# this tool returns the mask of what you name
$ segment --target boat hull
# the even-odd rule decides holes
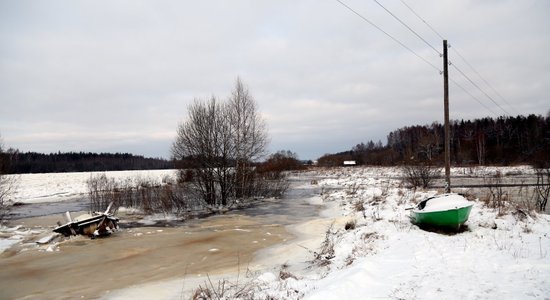
[[[52,230],[65,236],[78,235],[76,234],[91,236],[101,236],[110,234],[112,230],[117,229],[118,227],[118,218],[109,215],[103,214],[98,214],[100,215],[90,216],[86,215],[87,217],[80,220],[76,220],[57,227]]]
[[[458,230],[468,219],[470,212],[472,208],[472,205],[469,206],[458,208],[440,211],[436,211],[424,212],[420,210],[413,210],[411,213],[411,221],[418,226],[446,228],[449,229]]]

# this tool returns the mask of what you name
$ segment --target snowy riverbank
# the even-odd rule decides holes
[[[283,280],[278,276],[262,275],[260,281],[264,281],[257,290],[260,297],[269,296],[279,299],[362,299],[390,298],[403,299],[517,299],[522,298],[545,299],[550,293],[550,216],[543,214],[525,214],[510,207],[504,215],[498,216],[496,210],[485,208],[481,202],[476,201],[465,231],[454,235],[449,235],[424,231],[410,224],[406,208],[436,191],[416,192],[402,188],[397,180],[386,179],[378,174],[384,170],[358,168],[333,171],[326,176],[338,178],[322,180],[319,184],[327,189],[341,187],[345,189],[329,191],[322,196],[325,203],[338,209],[341,215],[347,217],[350,225],[348,229],[335,225],[325,240],[330,249],[324,251],[326,261],[316,261],[326,266],[316,266]],[[289,296],[288,287],[294,291]],[[517,172],[525,171],[521,168]]]
[[[413,191],[402,187],[399,177],[401,172],[395,168],[351,168],[316,171],[300,175],[318,179],[307,183],[321,191],[319,195],[306,199],[311,205],[322,205],[324,209],[319,218],[286,228],[297,237],[259,252],[251,262],[242,262],[238,272],[208,276],[190,276],[148,283],[119,290],[110,291],[103,296],[107,299],[185,299],[210,293],[213,298],[235,299],[374,299],[378,298],[415,299],[547,299],[550,292],[550,216],[516,209],[512,203],[500,216],[495,209],[486,208],[483,203],[474,199],[474,206],[465,231],[452,235],[424,231],[410,223],[407,208],[438,191]],[[499,171],[503,174],[530,174],[528,167],[504,168],[453,169],[454,175],[484,176]]]
[[[465,231],[455,234],[444,234],[425,231],[411,224],[405,208],[438,191],[416,192],[403,188],[398,180],[399,170],[394,168],[356,168],[324,170],[315,175],[321,178],[317,183],[323,193],[310,202],[326,206],[319,219],[286,228],[297,236],[296,240],[261,251],[252,265],[240,274],[227,274],[208,278],[186,278],[149,284],[118,291],[107,295],[106,299],[143,299],[152,296],[163,299],[184,299],[209,295],[226,299],[476,299],[545,299],[550,293],[550,216],[543,214],[526,214],[511,207],[502,215],[476,201]],[[526,167],[504,168],[454,169],[455,175],[474,172],[476,177],[492,174],[498,170],[504,173],[529,173]]]

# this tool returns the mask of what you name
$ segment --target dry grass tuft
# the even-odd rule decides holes
[[[314,258],[313,262],[320,266],[326,266],[330,264],[332,259],[335,257],[335,252],[334,248],[335,244],[335,236],[333,232],[334,224],[333,222],[329,227],[325,233],[325,237],[318,252],[314,252]]]
[[[287,271],[283,270],[282,269],[279,273],[279,279],[281,280],[285,280],[291,278],[297,280],[298,280],[297,276]]]
[[[363,202],[364,201],[358,200],[354,202],[353,205],[354,210],[358,212],[362,212],[366,210],[365,209]]]

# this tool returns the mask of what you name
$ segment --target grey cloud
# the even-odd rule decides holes
[[[178,122],[185,117],[187,105],[195,98],[227,97],[236,77],[240,76],[249,87],[268,123],[272,137],[271,150],[291,149],[304,158],[315,158],[327,152],[345,150],[357,143],[371,139],[384,141],[388,132],[401,126],[442,121],[442,79],[439,73],[334,1],[239,1],[50,1],[46,2],[2,1],[0,6],[0,131],[6,145],[34,151],[109,150],[168,157],[170,143]],[[548,13],[550,6],[547,1],[406,1],[443,34],[512,105],[510,112],[545,114],[548,109],[550,60],[545,49],[550,45]],[[441,58],[372,2],[349,0],[348,4],[375,22],[435,65],[441,66]],[[492,114],[451,83],[451,116],[456,119],[482,117]],[[398,1],[384,1],[385,5],[408,23],[439,50],[441,43],[437,36]],[[451,68],[452,77],[499,114],[500,110]],[[491,93],[451,49],[450,54],[453,62]]]

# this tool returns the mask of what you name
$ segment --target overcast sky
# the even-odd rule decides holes
[[[123,152],[168,158],[178,123],[186,118],[188,104],[195,99],[208,99],[212,94],[224,100],[230,93],[238,76],[247,85],[268,125],[271,138],[270,151],[289,149],[304,159],[315,159],[324,154],[347,150],[361,142],[381,140],[385,145],[388,132],[403,126],[443,121],[443,78],[438,71],[334,0],[272,1],[243,0],[221,1],[14,1],[0,0],[0,132],[5,146],[25,151],[50,152],[64,151]],[[462,0],[430,1],[403,1],[450,42],[449,59],[484,91],[478,90],[453,67],[449,69],[450,77],[468,91],[472,96],[450,82],[451,119],[467,119],[508,114],[546,114],[550,106],[550,1]],[[373,1],[342,0],[348,5],[390,34],[437,68],[442,69],[442,60],[437,52],[413,34]],[[443,41],[399,0],[378,0],[441,53]],[[493,88],[488,86],[457,54],[461,54]]]

